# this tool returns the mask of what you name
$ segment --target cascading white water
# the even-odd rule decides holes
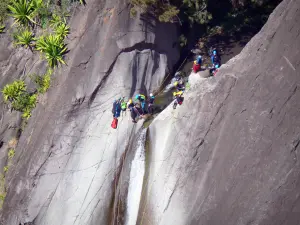
[[[136,225],[138,214],[139,208],[142,189],[145,170],[145,147],[146,133],[146,129],[143,129],[140,134],[138,138],[137,145],[137,147],[134,158],[131,164],[130,177],[128,193],[127,202],[127,208],[126,225]]]

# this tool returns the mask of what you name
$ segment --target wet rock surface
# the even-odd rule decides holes
[[[61,68],[55,72],[55,78],[49,91],[45,94],[35,110],[20,138],[16,151],[13,164],[6,176],[7,194],[1,216],[2,224],[21,224],[25,223],[42,225],[95,224],[109,224],[121,217],[119,208],[120,202],[120,186],[126,179],[119,181],[119,177],[128,152],[136,133],[141,129],[142,121],[135,125],[131,121],[129,115],[121,117],[119,121],[119,129],[113,130],[110,126],[112,118],[111,109],[113,100],[123,96],[129,97],[138,92],[148,94],[152,91],[159,88],[166,74],[178,60],[179,56],[177,48],[174,44],[177,40],[177,31],[175,25],[163,25],[144,19],[130,19],[128,1],[120,1],[90,0],[86,7],[76,8],[71,19],[71,32],[68,46],[70,50],[66,60],[68,65]],[[24,55],[29,54],[10,48],[0,63],[8,62],[10,66],[17,69],[8,71],[5,75],[15,74],[9,81],[22,75],[24,64],[35,66],[31,72],[41,72],[43,63],[39,61],[35,64],[24,59]],[[7,84],[9,80],[1,80],[1,85]],[[19,56],[20,62],[11,58]],[[2,112],[9,113],[5,107]],[[0,67],[7,70],[8,66]]]
[[[111,129],[110,124],[112,119],[111,110],[113,99],[123,96],[131,96],[138,92],[148,94],[160,86],[168,72],[179,58],[175,43],[178,39],[176,26],[151,22],[150,18],[130,19],[128,1],[91,0],[86,7],[75,9],[71,22],[71,32],[68,46],[70,50],[66,60],[69,65],[56,71],[53,85],[40,101],[19,140],[13,164],[6,176],[7,194],[1,215],[1,224],[62,225],[126,224],[129,220],[127,202],[135,201],[131,208],[135,217],[139,206],[138,224],[215,225],[225,224],[298,225],[300,205],[299,168],[299,144],[300,140],[299,65],[300,32],[298,24],[300,17],[299,2],[286,0],[277,8],[259,34],[255,36],[240,54],[221,67],[216,77],[205,78],[207,73],[192,74],[189,78],[191,88],[186,92],[184,102],[173,111],[172,104],[158,115],[145,133],[141,133],[142,121],[132,125],[128,113],[120,118],[118,130]],[[0,43],[0,70],[3,75],[0,79],[1,86],[30,72],[43,73],[45,65],[38,57],[22,49],[14,50],[10,39],[6,37]],[[11,112],[1,103],[1,164],[5,161],[6,154],[3,150],[11,137],[16,135],[19,115]],[[141,203],[137,203],[135,196],[128,200],[133,192],[140,192],[141,178],[132,179],[131,168],[143,168],[143,161],[145,165]],[[145,157],[142,153],[141,145],[145,150]],[[147,137],[145,144],[139,142]],[[128,195],[129,188],[134,191]]]
[[[299,213],[300,207],[300,166],[299,161],[300,121],[299,84],[300,30],[298,24],[300,18],[299,1],[284,1],[276,9],[260,32],[251,40],[240,54],[221,67],[216,77],[206,79],[195,73],[190,76],[191,88],[185,95],[184,103],[175,110],[170,106],[155,118],[149,129],[149,150],[147,174],[141,205],[138,224],[215,225],[223,224],[298,225],[300,221]]]

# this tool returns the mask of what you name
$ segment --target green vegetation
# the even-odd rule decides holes
[[[30,0],[14,0],[9,3],[8,8],[11,12],[11,15],[14,19],[16,24],[17,23],[19,25],[27,26],[33,23],[35,23],[33,19],[34,19],[35,9],[33,5]]]
[[[0,33],[3,33],[5,29],[5,25],[0,25]]]
[[[7,158],[7,162],[5,167],[4,165],[3,172],[5,174],[0,174],[0,210],[2,207],[5,199],[7,192],[6,194],[5,179],[5,175],[9,170],[10,166],[11,168],[13,158],[15,155],[15,148],[18,142],[17,138],[13,138],[8,142],[8,146],[7,151],[8,149]]]
[[[7,84],[2,91],[5,103],[6,102],[13,102],[17,100],[26,90],[26,86],[24,82],[25,81],[17,80],[11,84]]]
[[[29,93],[25,84],[23,80],[17,80],[12,83],[5,86],[2,92],[3,94],[4,101],[10,104],[11,108],[18,111],[23,112],[22,118],[27,118],[27,119],[31,116],[31,112],[33,108],[35,108],[37,100],[37,96],[38,95]]]
[[[54,33],[62,39],[62,40],[66,38],[69,33],[70,29],[70,27],[64,23],[62,23],[56,27],[54,32],[56,32]]]
[[[7,192],[6,194],[5,181],[5,176],[2,174],[0,174],[0,208],[1,210],[3,205]],[[3,169],[4,171],[4,168]]]
[[[46,36],[42,36],[37,40],[36,45],[36,49],[42,53],[44,53],[44,55],[47,61],[48,61],[48,65],[52,68],[56,67],[59,63],[64,64],[66,63],[63,59],[64,54],[67,52],[67,48],[65,43],[61,36],[57,35],[50,34]]]
[[[164,22],[170,22],[174,23],[175,22],[188,21],[190,24],[197,23],[203,24],[208,22],[212,19],[212,15],[207,11],[208,0],[172,0],[168,1],[154,0],[131,0],[131,6],[132,4],[131,12],[131,16],[135,16],[138,10],[142,13],[146,14],[150,14],[158,18],[159,21]]]
[[[268,0],[225,0],[221,1],[213,0],[171,0],[167,1],[157,0],[131,0],[131,16],[133,17],[137,15],[137,11],[144,15],[148,15],[153,18],[153,16],[162,22],[169,22],[173,23],[176,22],[182,24],[186,23],[191,26],[194,24],[199,24],[203,25],[208,24],[210,27],[215,25],[215,23],[223,22],[227,15],[232,14],[232,18],[234,18],[234,14],[239,14],[243,15],[248,9],[255,8],[260,8],[264,9],[271,5],[272,10],[281,0],[270,1]]]
[[[28,48],[32,50],[32,43],[34,39],[33,38],[33,33],[28,29],[24,29],[16,33],[15,33],[14,37],[15,43],[17,45],[25,46],[23,47]]]
[[[52,13],[52,19],[50,21],[50,26],[54,29],[63,23],[64,23],[66,22],[62,20],[66,20],[61,17],[61,16],[54,13],[53,15]]]
[[[14,149],[10,149],[8,153],[8,158],[11,159],[13,158],[15,154],[15,150]]]
[[[5,28],[4,23],[7,16],[13,17],[14,21],[13,25],[18,25],[13,30],[12,34],[14,39],[14,44],[17,46],[22,46],[31,50],[35,55],[35,51],[39,51],[48,63],[48,68],[46,74],[42,75],[34,75],[33,80],[36,85],[36,89],[31,92],[27,91],[27,86],[23,80],[16,80],[4,87],[2,91],[4,101],[9,104],[12,110],[16,110],[22,112],[22,117],[26,119],[30,118],[32,110],[35,108],[37,102],[38,94],[43,94],[49,89],[51,82],[52,69],[62,64],[66,64],[64,60],[64,56],[68,50],[64,40],[70,32],[70,28],[67,24],[66,16],[67,18],[69,15],[69,5],[75,1],[69,0],[52,1],[34,0],[2,0],[0,3],[0,33],[3,32]],[[40,37],[35,37],[36,33],[42,33]],[[80,4],[85,4],[85,1],[80,0]],[[46,26],[49,24],[50,28]]]
[[[51,77],[52,71],[50,70],[48,70],[46,74],[42,76],[40,75],[34,75],[31,77],[37,86],[37,89],[38,93],[44,94],[49,89],[51,82]]]

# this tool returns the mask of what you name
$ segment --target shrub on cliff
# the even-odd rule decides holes
[[[8,8],[11,12],[11,16],[14,18],[15,22],[16,23],[20,25],[27,26],[30,24],[35,23],[33,19],[34,19],[34,13],[35,11],[33,6],[29,0],[13,0],[8,6]]]
[[[65,62],[63,59],[64,54],[66,54],[67,50],[66,44],[65,44],[63,39],[61,39],[61,36],[51,34],[46,36],[42,36],[38,39],[37,40],[36,45],[36,49],[42,53],[43,53],[50,67],[53,68],[57,66],[61,63],[61,64],[65,64]]]
[[[131,16],[135,16],[137,11],[139,10],[143,13],[148,13],[153,15],[158,18],[159,21],[164,22],[180,22],[181,20],[190,22],[191,23],[202,23],[200,24],[206,23],[212,18],[210,13],[207,10],[208,0],[185,0],[181,1],[173,0],[167,2],[158,0],[131,0],[132,7],[131,12]]]
[[[37,95],[35,94],[31,94],[27,92],[27,88],[25,82],[21,80],[17,80],[13,82],[13,83],[5,85],[5,86],[2,91],[4,100],[7,104],[10,104],[11,108],[14,110],[18,111],[23,112],[23,117],[28,119],[31,115],[31,112],[34,107],[35,109],[37,99]]]
[[[34,81],[37,86],[37,89],[38,93],[42,93],[40,94],[47,93],[45,92],[49,89],[51,81],[51,75],[53,71],[50,69],[49,69],[46,74],[41,76],[42,75],[32,75],[31,77],[33,81]]]
[[[28,49],[32,50],[33,34],[30,30],[26,29],[24,29],[14,34],[14,42],[16,45],[20,45],[25,47],[26,48],[30,48]]]
[[[65,39],[65,37],[69,34],[70,28],[69,26],[64,23],[62,23],[56,27],[54,31],[56,35],[60,37],[61,39]]]

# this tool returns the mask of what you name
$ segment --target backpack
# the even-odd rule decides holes
[[[127,103],[126,102],[122,102],[121,105],[122,112],[123,111],[125,111],[127,107]]]
[[[116,129],[118,124],[118,119],[116,118],[114,118],[111,124],[111,127],[114,129]]]

